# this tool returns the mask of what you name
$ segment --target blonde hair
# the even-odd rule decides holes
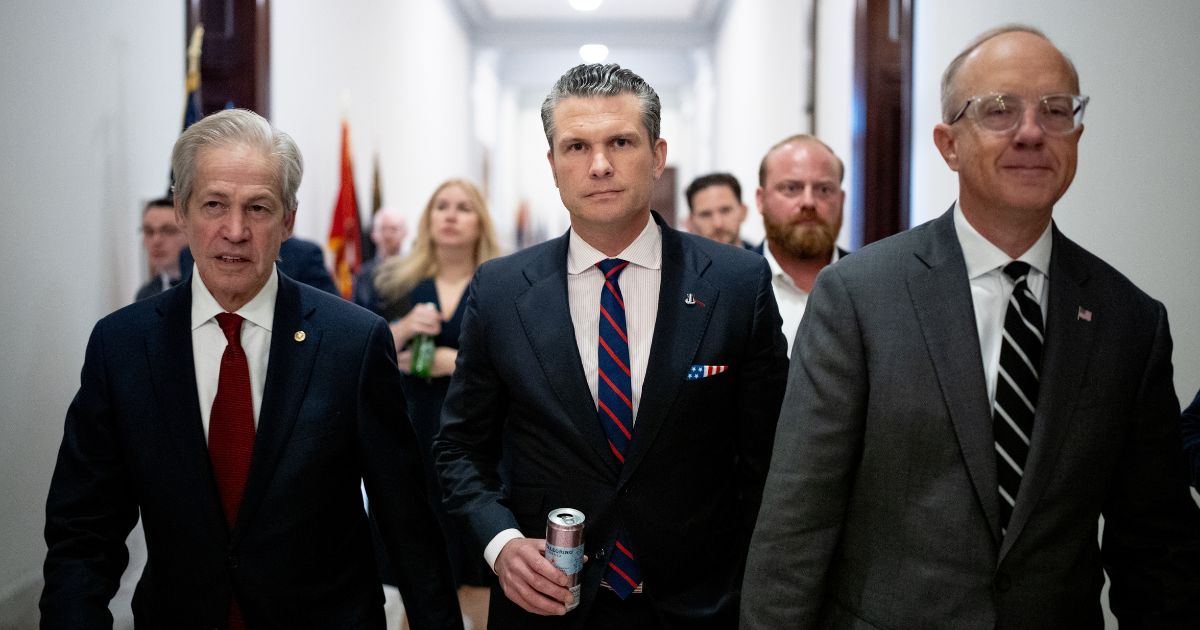
[[[375,274],[374,282],[383,305],[395,305],[408,294],[421,280],[435,276],[438,271],[436,245],[433,241],[430,228],[431,217],[436,198],[447,187],[456,186],[464,192],[479,220],[479,234],[474,251],[474,263],[475,267],[501,254],[486,201],[477,186],[465,179],[453,178],[441,183],[429,198],[420,217],[412,250],[408,255],[401,257],[392,257],[380,265]]]

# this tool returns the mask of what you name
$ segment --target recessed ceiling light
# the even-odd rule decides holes
[[[599,63],[604,61],[608,57],[609,51],[608,46],[601,44],[585,44],[579,48],[579,54],[585,63]]]
[[[595,10],[597,8],[602,4],[602,0],[569,0],[570,6],[576,10],[583,12]]]

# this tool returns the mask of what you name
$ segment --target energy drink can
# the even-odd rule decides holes
[[[579,579],[584,560],[584,551],[583,532],[585,517],[582,512],[569,508],[561,508],[550,511],[547,518],[545,557],[568,576],[569,582],[569,589],[572,595],[572,602],[567,605],[567,611],[573,610],[579,603],[581,589]]]

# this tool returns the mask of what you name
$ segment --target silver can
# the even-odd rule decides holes
[[[579,510],[568,508],[561,508],[550,511],[547,518],[545,558],[566,574],[569,580],[569,589],[572,595],[572,601],[567,607],[568,612],[578,606],[581,589],[579,579],[584,561],[584,551],[583,532],[585,517]]]

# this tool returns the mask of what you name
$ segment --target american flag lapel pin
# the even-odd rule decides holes
[[[727,370],[729,366],[725,365],[691,365],[685,378],[688,380],[698,380],[719,374]]]
[[[1091,311],[1079,305],[1077,313],[1077,321],[1080,320],[1088,322],[1092,322],[1092,317],[1093,315]]]

